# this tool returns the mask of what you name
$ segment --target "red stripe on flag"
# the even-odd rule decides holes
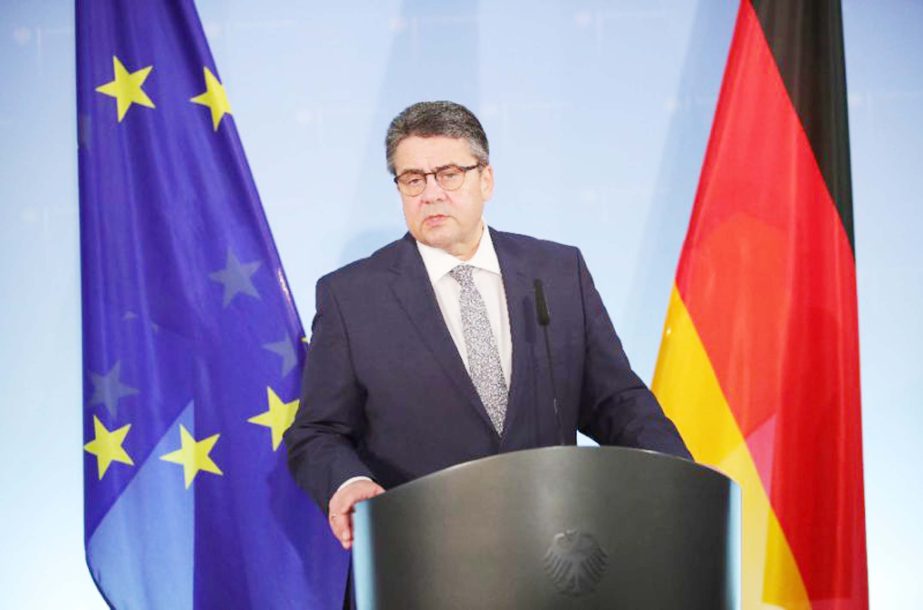
[[[836,608],[866,608],[867,602],[855,266],[849,241],[804,131],[789,98],[752,6],[743,0],[694,209],[677,276],[677,286],[697,328],[724,393],[750,449],[812,600],[829,600]]]

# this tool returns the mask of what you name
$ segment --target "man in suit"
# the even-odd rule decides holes
[[[331,529],[346,549],[352,545],[351,514],[356,503],[382,493],[385,489],[458,463],[510,451],[575,442],[578,429],[602,444],[645,448],[690,458],[683,441],[646,386],[632,371],[579,249],[487,228],[482,212],[495,186],[487,139],[479,120],[463,106],[450,102],[421,102],[406,109],[391,122],[386,139],[387,162],[401,197],[408,234],[378,251],[318,280],[311,347],[304,373],[300,410],[285,437],[293,477],[328,513]],[[536,311],[535,280],[541,280],[553,319],[548,328],[554,373],[552,377]]]

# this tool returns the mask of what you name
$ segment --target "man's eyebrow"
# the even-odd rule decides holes
[[[456,167],[462,167],[462,165],[455,162],[451,162],[446,164],[438,166],[430,172],[426,172],[422,169],[414,168],[409,168],[405,169],[397,174],[397,176],[403,175],[409,173],[416,173],[421,174],[438,172],[444,169]]]

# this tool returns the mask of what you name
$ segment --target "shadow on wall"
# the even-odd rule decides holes
[[[637,259],[642,262],[631,279],[622,331],[624,343],[632,345],[632,360],[635,368],[644,379],[651,379],[659,345],[659,332],[664,320],[680,251],[687,230],[705,151],[735,22],[736,8],[709,2],[699,2],[675,97],[676,105],[664,143],[663,153]]]
[[[343,247],[340,258],[341,266],[366,257],[387,244],[402,237],[407,230],[404,226],[396,224],[361,232],[348,240]]]

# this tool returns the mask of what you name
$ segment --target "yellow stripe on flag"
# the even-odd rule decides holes
[[[691,453],[698,462],[718,468],[741,485],[743,502],[742,529],[742,604],[745,609],[763,609],[778,606],[794,610],[809,609],[811,605],[790,548],[768,499],[751,455],[719,384],[704,347],[686,307],[674,284],[652,388],[665,412],[677,426]]]

